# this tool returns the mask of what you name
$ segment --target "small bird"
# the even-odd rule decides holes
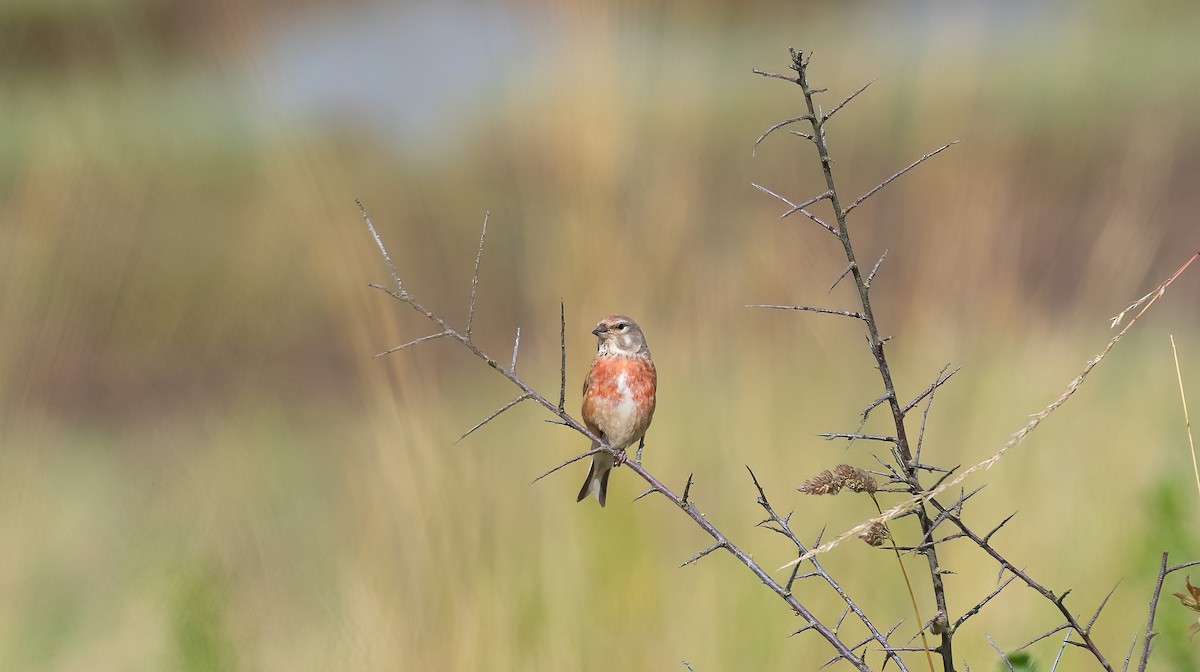
[[[594,455],[587,477],[576,500],[581,501],[590,494],[595,494],[601,506],[605,505],[609,475],[615,465],[624,462],[626,449],[643,438],[652,420],[655,409],[657,377],[656,370],[642,330],[634,321],[624,315],[611,315],[601,320],[592,332],[598,337],[598,350],[583,383],[582,417],[589,430],[604,441],[616,453],[601,452]],[[593,442],[592,450],[600,446]]]

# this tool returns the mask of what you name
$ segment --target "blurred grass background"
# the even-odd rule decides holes
[[[824,443],[816,432],[849,430],[879,385],[855,325],[818,316],[747,311],[745,303],[850,304],[848,287],[824,293],[843,265],[830,239],[749,186],[754,181],[799,200],[821,189],[808,144],[781,133],[751,153],[754,138],[801,104],[793,87],[750,74],[751,67],[785,71],[787,46],[816,51],[812,72],[832,104],[870,79],[876,83],[828,128],[839,180],[852,197],[946,140],[965,141],[855,211],[854,235],[863,260],[889,249],[874,294],[902,395],[916,394],[948,362],[965,368],[937,397],[924,456],[946,466],[979,462],[1057,394],[1109,337],[1107,319],[1175,270],[1197,247],[1200,7],[1188,2],[744,3],[623,2],[192,3],[175,0],[8,0],[0,5],[0,669],[42,670],[643,669],[815,669],[829,654],[816,637],[787,638],[797,623],[746,571],[724,556],[678,570],[706,541],[661,502],[628,503],[639,487],[618,473],[608,509],[572,502],[583,466],[528,488],[532,476],[585,446],[522,406],[456,446],[452,439],[514,394],[503,381],[444,341],[375,361],[370,355],[429,331],[427,324],[366,284],[388,277],[352,203],[362,197],[413,293],[443,314],[462,320],[480,220],[492,211],[475,334],[501,360],[522,327],[522,372],[549,394],[557,387],[558,298],[567,305],[569,407],[591,354],[590,326],[607,312],[626,311],[646,327],[663,383],[646,459],[654,472],[680,485],[695,471],[694,496],[709,515],[769,567],[789,560],[787,549],[760,529],[746,463],[806,536],[844,529],[871,513],[865,500],[799,498],[796,483],[843,460],[870,467],[869,446]],[[982,529],[1021,509],[997,544],[1086,615],[1121,581],[1095,636],[1118,659],[1141,626],[1160,551],[1179,561],[1199,557],[1195,491],[1167,333],[1176,334],[1186,383],[1200,390],[1199,280],[1185,275],[1070,403],[992,471],[973,513]],[[1013,586],[956,638],[956,656],[983,670],[998,662],[983,633],[1010,648],[1058,623],[1046,605]],[[884,626],[910,617],[891,556],[848,545],[825,562]],[[996,573],[977,550],[951,545],[943,552],[952,607],[960,613],[993,588]],[[1163,598],[1155,662],[1164,669],[1194,669],[1200,660],[1185,634],[1190,612]],[[840,609],[816,587],[801,596],[831,619]],[[1048,667],[1056,641],[1033,649]],[[1073,649],[1070,669],[1091,669]]]

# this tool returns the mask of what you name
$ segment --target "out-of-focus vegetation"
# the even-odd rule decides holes
[[[629,505],[637,486],[618,472],[607,510],[571,501],[583,473],[571,469],[529,488],[532,476],[585,446],[529,408],[518,408],[456,446],[454,437],[513,395],[502,380],[442,341],[375,361],[370,355],[427,332],[429,327],[365,283],[387,278],[352,201],[367,204],[412,292],[447,315],[464,315],[475,241],[484,210],[492,211],[475,334],[501,360],[522,327],[522,369],[549,393],[557,386],[557,300],[567,303],[569,405],[593,347],[587,332],[598,317],[620,309],[645,325],[663,382],[646,458],[658,473],[682,482],[695,471],[694,498],[766,564],[787,562],[787,549],[762,530],[744,465],[754,466],[773,500],[808,536],[853,525],[871,511],[848,498],[800,499],[793,486],[841,460],[872,466],[867,446],[824,443],[814,433],[849,429],[878,386],[855,324],[819,316],[750,312],[744,303],[843,303],[846,289],[824,292],[842,267],[829,237],[749,186],[754,181],[799,200],[821,190],[808,144],[781,132],[751,153],[752,141],[773,122],[797,114],[797,92],[750,69],[784,70],[787,46],[816,51],[813,72],[833,103],[869,79],[877,82],[828,128],[840,180],[864,190],[945,140],[965,141],[855,211],[854,233],[865,256],[890,251],[874,287],[903,394],[916,394],[947,361],[965,366],[930,414],[925,459],[948,465],[980,461],[1057,394],[1108,338],[1107,318],[1169,274],[1198,246],[1200,8],[1189,2],[929,3],[728,3],[562,3],[362,5],[55,1],[0,4],[0,668],[38,670],[673,669],[685,658],[698,670],[816,668],[828,653],[816,639],[786,637],[796,624],[747,572],[720,556],[677,570],[705,542],[674,513],[652,500]],[[1176,334],[1187,384],[1200,390],[1197,277],[1184,277],[1063,409],[989,473],[974,516],[1020,514],[996,542],[1086,614],[1121,580],[1095,635],[1109,652],[1123,653],[1143,619],[1160,551],[1179,561],[1198,557],[1195,493],[1166,333]],[[956,639],[958,655],[983,670],[997,661],[983,633],[1010,647],[1056,624],[1047,607],[1013,587]],[[895,567],[887,554],[848,545],[826,563],[884,624],[909,617]],[[975,550],[950,546],[943,557],[953,609],[963,610],[994,587],[994,569]],[[1197,666],[1187,612],[1163,602],[1155,660],[1169,670]],[[822,594],[803,597],[833,619],[839,608]],[[1052,661],[1057,642],[1035,646],[1035,660]]]

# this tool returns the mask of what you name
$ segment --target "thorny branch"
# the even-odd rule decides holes
[[[853,433],[824,435],[890,442],[896,469],[885,463],[894,484],[900,484],[912,497],[822,545],[820,535],[811,548],[802,543],[789,526],[790,514],[783,518],[775,512],[753,472],[751,476],[768,517],[760,525],[784,536],[795,545],[798,557],[784,567],[794,566],[786,585],[781,585],[707,519],[690,498],[691,476],[680,496],[645,469],[639,460],[624,463],[650,486],[637,500],[654,493],[663,495],[712,538],[713,543],[682,564],[689,565],[722,548],[737,559],[805,621],[793,634],[814,630],[837,651],[829,663],[844,659],[858,670],[870,670],[859,650],[874,640],[885,654],[884,667],[892,660],[902,672],[907,669],[898,653],[908,650],[939,653],[945,672],[954,672],[952,642],[953,633],[1017,578],[1054,604],[1066,621],[1034,641],[1063,630],[1069,631],[1065,642],[1088,650],[1105,670],[1114,671],[1089,634],[1108,598],[1104,599],[1085,626],[1064,605],[1069,590],[1057,596],[1010,562],[990,544],[991,537],[1008,519],[982,537],[960,519],[963,503],[979,489],[961,495],[952,507],[944,507],[934,498],[979,471],[990,467],[1076,392],[1088,374],[1200,253],[1195,254],[1173,276],[1112,319],[1115,328],[1132,309],[1142,308],[1053,403],[1040,412],[992,457],[949,479],[956,469],[946,470],[920,463],[920,448],[933,395],[958,371],[940,374],[935,382],[905,405],[900,402],[883,347],[889,338],[882,337],[871,305],[870,287],[887,251],[864,277],[850,239],[847,216],[865,201],[913,169],[958,142],[950,142],[901,169],[843,208],[832,170],[833,162],[825,134],[825,122],[868,87],[863,86],[825,113],[813,98],[824,90],[808,86],[807,59],[799,52],[791,51],[794,76],[754,70],[761,75],[800,85],[807,112],[769,127],[755,142],[755,148],[775,131],[795,123],[807,122],[813,132],[790,131],[814,144],[823,170],[827,190],[798,204],[763,186],[752,185],[790,207],[780,218],[799,212],[840,240],[848,263],[829,291],[847,276],[854,279],[862,311],[794,305],[757,305],[749,307],[806,311],[852,317],[865,323],[868,343],[883,383],[884,393],[863,411],[863,424]],[[876,628],[858,605],[825,570],[816,557],[869,528],[906,515],[914,515],[920,523],[923,542],[909,549],[926,557],[938,614],[920,629],[942,636],[939,647],[896,647],[887,641],[899,624],[884,633]],[[561,379],[557,405],[532,388],[516,372],[521,329],[517,329],[510,365],[507,369],[473,343],[472,336],[480,267],[489,216],[485,215],[474,265],[465,329],[460,332],[410,295],[361,202],[358,207],[391,275],[395,289],[370,285],[405,303],[435,324],[439,331],[385,351],[380,356],[444,337],[456,341],[519,388],[521,393],[467,431],[459,441],[522,401],[534,401],[555,417],[546,421],[569,427],[599,446],[569,459],[543,473],[535,482],[574,462],[601,452],[614,452],[565,410],[566,366],[565,311],[560,301]],[[1012,576],[950,624],[937,550],[939,543],[966,536]],[[793,595],[792,586],[797,580],[820,575],[847,605],[833,627],[828,626]],[[1155,611],[1166,575],[1199,562],[1167,567],[1164,553],[1144,636],[1139,670],[1144,670],[1150,653]],[[884,403],[890,408],[896,436],[865,434],[861,431],[871,410]],[[850,645],[840,639],[839,631],[843,621],[851,611],[871,634]],[[915,455],[904,424],[907,414],[927,398]],[[828,199],[836,219],[830,224],[807,210],[807,206]],[[936,539],[933,530],[945,521],[957,526],[959,532]],[[921,471],[944,473],[928,490],[920,482]],[[814,570],[800,575],[800,565],[810,563]],[[930,505],[939,513],[931,519],[925,507]],[[1009,662],[989,636],[992,646]],[[1082,641],[1070,641],[1072,632]],[[1126,666],[1134,654],[1131,646]]]
[[[867,328],[868,342],[883,383],[883,395],[863,413],[863,425],[873,406],[886,402],[891,409],[895,431],[894,443],[897,455],[898,466],[910,492],[919,493],[923,491],[904,422],[906,410],[902,408],[896,392],[884,346],[886,340],[881,335],[871,302],[868,276],[864,275],[857,261],[847,222],[848,214],[867,199],[922,163],[955,144],[950,143],[922,157],[877,185],[847,207],[843,207],[840,194],[833,173],[833,161],[824,130],[827,119],[865,89],[861,88],[827,114],[821,112],[813,97],[822,90],[811,87],[808,80],[808,61],[801,52],[791,50],[792,69],[796,74],[795,79],[757,71],[762,75],[786,79],[798,85],[802,92],[807,114],[799,116],[812,127],[811,143],[815,146],[824,176],[826,191],[813,199],[828,199],[836,217],[831,229],[841,243],[858,295],[861,311],[839,311],[798,306],[793,309],[841,314],[862,320]],[[921,553],[926,557],[938,614],[945,619],[948,612],[943,581],[935,544],[923,548]],[[953,672],[952,633],[947,630],[941,633],[941,642],[938,651],[942,658],[945,672]],[[932,524],[923,506],[914,507],[923,537],[931,537]]]
[[[841,315],[861,320],[867,328],[867,339],[883,384],[883,394],[864,409],[859,427],[855,432],[821,434],[828,438],[870,439],[892,443],[896,468],[884,464],[895,482],[913,497],[811,551],[800,550],[800,557],[784,566],[799,567],[801,562],[814,561],[817,554],[828,551],[848,538],[905,515],[915,515],[921,528],[923,541],[912,549],[926,557],[938,613],[932,622],[946,625],[932,630],[942,638],[935,651],[941,655],[945,672],[954,672],[952,641],[955,630],[1018,577],[1057,607],[1066,619],[1062,627],[1078,636],[1082,642],[1065,641],[1088,650],[1105,670],[1113,670],[1090,636],[1091,629],[1107,601],[1107,596],[1086,625],[1082,625],[1063,604],[1066,594],[1054,595],[990,546],[990,538],[1011,519],[1011,515],[982,537],[965,525],[960,517],[966,493],[948,510],[934,498],[981,469],[988,468],[1076,392],[1090,372],[1145,311],[1200,253],[1194,256],[1161,286],[1137,301],[1112,320],[1114,328],[1127,313],[1141,306],[1141,311],[1084,369],[1061,397],[1040,412],[993,457],[969,469],[948,483],[949,470],[929,489],[920,482],[921,470],[935,470],[919,462],[928,416],[935,392],[959,370],[941,372],[935,382],[903,406],[897,395],[885,349],[871,303],[870,287],[886,251],[865,278],[859,268],[846,217],[865,201],[907,173],[957,143],[952,141],[926,154],[873,187],[844,208],[834,177],[832,159],[825,133],[825,122],[867,87],[859,89],[825,115],[813,96],[823,90],[809,87],[806,57],[793,50],[791,54],[794,77],[755,70],[759,74],[797,84],[803,93],[806,112],[769,129],[755,144],[761,143],[774,130],[797,122],[809,122],[812,134],[792,132],[812,141],[821,164],[827,190],[798,205],[759,184],[754,187],[792,206],[785,216],[819,200],[829,200],[835,219],[832,223],[817,221],[840,240],[848,263],[832,286],[850,274],[858,290],[860,309],[845,310],[809,306],[757,305],[751,307],[797,310]],[[967,537],[1013,575],[950,626],[942,570],[937,555],[937,546],[948,539]],[[886,402],[891,411],[896,434],[866,434],[862,431],[872,409]],[[907,434],[905,417],[925,399],[929,400],[922,415],[915,454]],[[960,532],[935,540],[934,528],[948,520],[958,527]],[[1143,661],[1148,655],[1153,618],[1153,602],[1144,647]],[[932,520],[926,509],[929,504],[940,512]]]
[[[522,393],[468,431],[464,437],[523,401],[532,400],[556,417],[556,421],[578,432],[600,447],[570,459],[538,477],[535,481],[571,463],[599,451],[614,452],[607,445],[563,409],[565,394],[565,316],[562,320],[563,365],[559,404],[555,404],[534,389],[517,374],[514,366],[506,368],[477,346],[467,333],[460,332],[431,310],[420,303],[404,286],[399,273],[389,256],[380,236],[362,204],[358,203],[360,212],[386,263],[395,285],[395,290],[373,283],[369,285],[408,305],[434,323],[446,337],[456,341],[519,388]],[[626,465],[649,485],[650,491],[660,494],[686,514],[699,527],[713,539],[713,545],[685,565],[722,548],[738,560],[806,622],[806,627],[819,633],[836,651],[836,658],[845,660],[862,672],[871,672],[862,656],[858,654],[793,595],[791,591],[782,586],[748,554],[728,539],[699,509],[690,498],[691,477],[682,496],[678,495],[636,461],[626,461]],[[468,322],[473,312],[477,281],[473,280]],[[485,238],[482,234],[478,251],[481,255]]]

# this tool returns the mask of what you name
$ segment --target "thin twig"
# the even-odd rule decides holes
[[[1055,672],[1061,659],[1070,638],[1071,633],[1068,631],[1066,635],[1065,635],[1052,665],[1051,672]]]
[[[751,72],[766,77],[780,79],[794,83],[798,83],[797,78],[790,76],[760,70],[756,68]]]
[[[888,249],[885,249],[869,273],[864,284],[869,288],[870,287],[875,277],[878,270],[888,254]]]
[[[382,241],[364,207],[362,203],[359,199],[354,199],[357,207],[382,255],[389,270],[391,276],[396,286],[396,291],[402,294],[405,293],[397,268],[393,263]]]
[[[752,186],[769,195],[783,202],[795,210],[797,210],[832,234],[837,235],[837,231],[830,225],[811,213],[806,209],[797,206],[786,198],[756,183],[752,183]]]
[[[480,264],[483,251],[490,211],[485,211],[485,215],[482,227],[472,278],[467,320],[465,332],[466,337],[469,341],[472,335],[474,312],[476,303]]]
[[[852,311],[841,310],[799,305],[784,305],[762,304],[749,304],[744,307],[751,308],[756,308],[782,310],[792,310],[814,312],[818,313],[838,315],[861,320],[863,318],[862,314]]]
[[[1127,672],[1131,661],[1132,661],[1133,653],[1136,647],[1139,638],[1138,634],[1135,634],[1132,641],[1120,672]]]
[[[1011,575],[1005,580],[994,590],[969,609],[954,622],[950,627],[951,631],[955,631],[974,615],[978,614],[983,607],[992,599],[997,596],[1000,592],[1017,578],[1015,575]]]
[[[1011,672],[1016,672],[1016,671],[1007,655],[1005,654],[990,636],[990,634],[985,634],[988,641],[1001,657],[1002,660]]]
[[[1085,627],[1085,631],[1090,632],[1095,623],[1099,617],[1101,612],[1109,600],[1115,592],[1121,581],[1118,582],[1102,601],[1097,608],[1091,619],[1090,619]]]
[[[821,120],[822,125],[831,118],[848,103],[868,88],[876,80],[871,80],[832,108]]]
[[[825,192],[813,197],[800,204],[793,205],[791,209],[780,215],[779,219],[784,219],[796,212],[804,210],[807,207],[819,201],[828,199],[831,195],[830,192]]]
[[[890,443],[894,443],[898,440],[893,436],[879,435],[859,433],[821,433],[816,436],[830,440],[837,438],[841,438],[859,440],[870,440]]]
[[[602,452],[608,452],[604,447],[598,447],[570,458],[566,460],[535,478],[529,483],[532,485],[563,468],[575,462]]]
[[[1145,672],[1151,650],[1151,641],[1155,634],[1153,627],[1155,619],[1157,606],[1160,597],[1163,584],[1168,573],[1167,566],[1168,554],[1165,550],[1161,555],[1160,567],[1157,579],[1150,603],[1142,650],[1138,667],[1138,672]]]
[[[853,270],[854,266],[853,264],[848,264],[837,277],[831,285],[827,291],[827,294],[831,293],[836,286]]]
[[[437,333],[415,339],[401,345],[388,349],[373,356],[373,358],[379,358],[384,356],[407,348],[418,344],[448,336],[451,334],[445,330]]]
[[[790,124],[808,119],[807,115],[802,115],[802,116],[789,119],[776,123],[769,128],[755,141],[751,156],[755,155],[757,147],[772,133],[776,130]]]
[[[520,342],[520,334],[521,332],[520,327],[517,327],[510,367],[510,371],[514,373],[516,372],[518,353]]]
[[[843,212],[843,214],[848,214],[865,201],[879,191],[887,186],[892,182],[902,176],[922,163],[939,154],[950,147],[959,143],[961,141],[953,141],[933,151],[924,155],[906,167],[885,180],[857,199],[848,206]]]
[[[948,364],[943,367],[938,376],[932,384],[926,388],[902,408],[903,412],[906,414],[926,397],[931,395],[941,386],[961,370],[961,366],[956,368],[947,375],[944,375],[946,370],[950,365]]]
[[[457,439],[454,443],[456,444],[504,412],[514,407],[520,403],[531,398],[529,394],[522,394],[507,403],[468,430]]]
[[[695,562],[709,554],[724,547],[722,543],[716,543],[701,551],[680,565],[681,568],[689,565]]]
[[[565,411],[566,368],[565,318],[565,306],[564,302],[560,297],[560,353],[561,357],[560,368],[560,393],[557,408],[558,415],[563,415]]]
[[[948,376],[942,377],[949,365],[948,363],[939,374],[940,383],[936,381],[929,389],[928,400],[922,415],[922,419],[916,449],[914,455],[915,460],[919,465],[929,415],[937,388],[962,368],[957,368]]]

